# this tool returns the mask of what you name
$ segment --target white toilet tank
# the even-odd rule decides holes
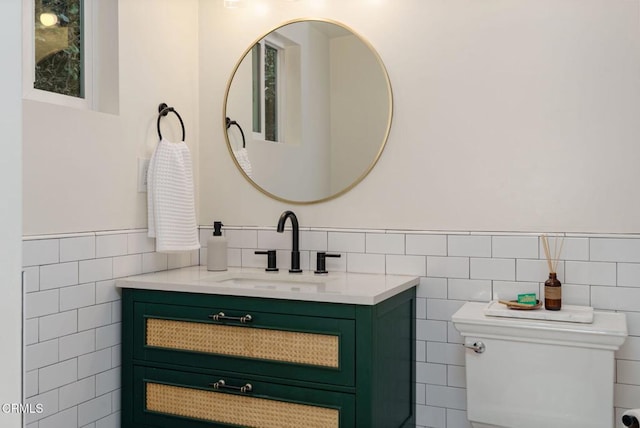
[[[595,312],[592,324],[496,317],[483,315],[488,303],[471,302],[466,304],[451,317],[454,325],[464,338],[466,346],[484,349],[481,353],[469,348],[465,350],[468,419],[474,427],[537,428],[610,428],[614,426],[613,392],[615,363],[614,354],[627,337],[626,317],[623,313]]]

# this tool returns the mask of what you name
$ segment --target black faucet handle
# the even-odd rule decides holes
[[[340,258],[342,254],[337,254],[322,252],[317,252],[317,266],[315,272],[317,274],[324,274],[328,273],[328,272],[326,268],[326,257]]]
[[[260,255],[267,255],[267,267],[264,271],[271,272],[276,272],[278,271],[277,264],[277,257],[276,250],[271,250],[259,251],[255,251],[255,254]]]

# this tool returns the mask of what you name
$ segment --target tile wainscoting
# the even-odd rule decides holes
[[[144,229],[23,238],[23,250],[25,294],[25,394],[29,403],[42,403],[44,413],[26,415],[27,428],[119,428],[120,372],[120,296],[114,285],[115,278],[197,264],[206,260],[206,248],[180,256],[155,253],[153,240],[147,238]],[[513,298],[520,292],[541,292],[548,272],[539,236],[535,234],[501,233],[459,233],[377,230],[300,229],[301,266],[306,270],[315,269],[315,252],[322,251],[341,253],[341,258],[327,260],[328,270],[373,273],[420,275],[417,314],[417,419],[419,427],[446,428],[467,428],[463,341],[449,319],[465,301],[488,301],[494,296]],[[618,422],[623,409],[640,406],[640,235],[566,234],[558,271],[565,303],[626,312],[630,337],[616,355],[615,405]],[[228,228],[224,231],[229,243],[229,266],[265,267],[264,256],[253,254],[256,249],[278,249],[278,267],[288,268],[290,261],[291,232],[280,234],[273,228]],[[201,227],[201,243],[205,246],[212,228]]]
[[[114,278],[198,264],[198,251],[180,255],[167,255],[154,252],[154,240],[147,238],[145,230],[103,232],[23,238],[23,253],[25,304],[24,394],[27,403],[41,404],[43,411],[25,415],[26,428],[118,428],[120,424],[120,363],[121,323],[120,294],[114,284]]]

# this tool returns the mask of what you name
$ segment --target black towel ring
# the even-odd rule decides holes
[[[160,140],[162,140],[162,136],[160,128],[160,121],[162,117],[167,116],[169,112],[173,112],[178,118],[180,122],[182,129],[182,141],[185,142],[185,127],[183,121],[181,117],[173,107],[169,107],[166,103],[161,103],[158,108],[159,115],[157,121],[157,129],[158,135]]]
[[[234,120],[232,120],[228,117],[227,116],[225,121],[226,123],[226,128],[229,129],[231,125],[234,125],[238,127],[242,136],[242,147],[244,148],[246,147],[246,143],[244,133],[240,125]]]

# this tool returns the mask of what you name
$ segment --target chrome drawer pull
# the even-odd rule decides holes
[[[207,316],[210,318],[215,321],[225,321],[223,320],[232,321],[238,321],[241,323],[247,323],[252,321],[252,316],[248,314],[247,315],[238,317],[228,316],[225,315],[224,312],[219,312],[218,314],[214,314]]]
[[[249,383],[247,383],[243,386],[239,386],[227,385],[225,381],[222,379],[218,381],[208,385],[216,389],[228,389],[232,390],[239,391],[242,393],[247,393],[252,392],[252,385]]]

